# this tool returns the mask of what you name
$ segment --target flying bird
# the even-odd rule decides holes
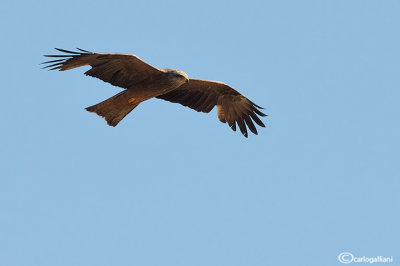
[[[76,52],[55,48],[64,54],[54,55],[44,55],[48,57],[58,58],[41,64],[46,64],[43,68],[62,71],[88,65],[92,67],[85,74],[125,89],[121,92],[102,102],[86,108],[88,112],[93,112],[104,118],[110,126],[116,126],[122,119],[142,102],[155,97],[161,99],[186,106],[199,112],[209,113],[217,105],[217,114],[220,121],[229,125],[236,132],[236,123],[244,136],[248,138],[247,126],[253,134],[258,134],[253,121],[261,127],[266,127],[258,116],[267,116],[258,109],[263,109],[229,86],[222,82],[188,78],[187,74],[181,70],[156,68],[145,62],[135,55],[131,54],[111,53],[95,53],[80,49]]]

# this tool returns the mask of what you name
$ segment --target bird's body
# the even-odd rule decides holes
[[[227,85],[221,82],[191,79],[181,70],[156,68],[146,63],[133,54],[113,54],[93,53],[79,49],[80,53],[60,49],[56,49],[67,54],[61,55],[45,55],[49,57],[63,57],[59,59],[45,62],[47,68],[63,71],[86,65],[93,67],[84,74],[98,78],[115,86],[123,87],[125,90],[98,104],[86,108],[89,112],[93,112],[105,118],[109,125],[115,126],[130,112],[142,102],[155,97],[161,99],[182,104],[195,110],[208,113],[216,106],[218,116],[221,122],[226,123],[235,131],[237,123],[243,135],[247,137],[246,124],[255,135],[257,131],[252,121],[263,127],[265,126],[256,115],[266,116],[256,108],[261,108]]]
[[[141,80],[140,82],[130,85],[127,89],[112,97],[98,104],[86,108],[87,111],[96,113],[105,118],[108,124],[115,127],[124,117],[142,102],[147,100],[164,94],[174,90],[189,80],[188,77],[181,74],[176,75],[176,70],[167,69],[167,70],[162,69],[162,71],[148,79]],[[153,85],[157,83],[157,87]]]

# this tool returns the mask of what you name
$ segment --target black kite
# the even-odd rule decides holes
[[[56,48],[63,55],[44,55],[48,57],[55,57],[60,59],[44,62],[46,68],[63,71],[87,65],[93,67],[84,74],[100,79],[113,85],[127,89],[100,103],[86,108],[88,112],[93,112],[104,118],[110,126],[115,126],[130,112],[142,102],[154,97],[186,106],[200,112],[208,113],[216,106],[219,120],[224,123],[228,123],[231,128],[236,132],[236,123],[244,136],[248,137],[246,125],[252,133],[257,134],[253,121],[262,127],[266,127],[258,116],[267,116],[260,111],[261,107],[257,105],[229,86],[221,82],[195,79],[190,79],[184,71],[169,69],[160,69],[147,64],[136,56],[131,54],[107,53],[94,53],[77,48],[80,52],[73,52]]]

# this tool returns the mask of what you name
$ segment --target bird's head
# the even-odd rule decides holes
[[[164,70],[169,76],[171,78],[178,81],[183,84],[184,83],[189,83],[189,79],[188,75],[184,72],[180,70],[170,69],[164,69]]]

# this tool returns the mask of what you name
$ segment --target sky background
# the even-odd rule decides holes
[[[34,1],[2,0],[0,4],[1,63],[0,116],[0,265],[9,266],[132,266],[188,266],[341,265],[337,259],[339,253],[346,251],[358,256],[392,256],[399,264],[400,118],[400,2],[359,0],[317,1]],[[82,75],[89,67],[63,72],[41,70],[40,62],[47,61],[42,55],[54,53],[53,47],[68,49],[81,48],[96,52],[134,53],[153,66],[182,69],[191,77],[224,81],[264,108],[268,116],[263,120],[267,126],[247,139],[218,121],[215,109],[210,114],[198,113],[180,105],[153,99],[141,104],[115,128],[107,126],[104,120],[83,109],[117,93],[121,90],[99,80]]]

